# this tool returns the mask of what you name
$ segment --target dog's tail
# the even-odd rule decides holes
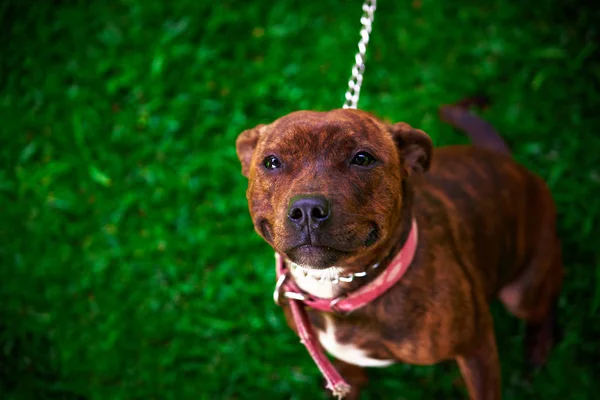
[[[472,97],[460,101],[454,104],[441,106],[439,111],[441,120],[465,132],[474,146],[485,148],[504,154],[510,155],[510,149],[506,143],[491,124],[472,113],[468,110],[471,106],[475,106],[479,108],[485,108],[489,103],[486,97]]]

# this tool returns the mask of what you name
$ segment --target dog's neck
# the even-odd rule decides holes
[[[396,227],[392,232],[388,241],[382,248],[377,256],[360,271],[351,271],[347,268],[335,266],[323,269],[317,269],[296,264],[290,261],[286,262],[297,285],[304,291],[314,296],[327,299],[336,297],[355,290],[376,278],[387,266],[394,257],[403,247],[408,237],[412,224],[412,215],[413,193],[412,188],[405,178],[402,189],[403,200]]]
[[[359,281],[366,280],[369,273],[375,275],[375,269],[379,267],[378,263],[374,264],[359,272],[351,272],[342,267],[331,267],[323,269],[315,269],[299,265],[292,262],[288,262],[292,276],[300,288],[304,291],[316,297],[328,299],[335,297],[339,294],[345,284],[349,284],[355,280]]]

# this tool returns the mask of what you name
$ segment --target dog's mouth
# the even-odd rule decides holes
[[[373,227],[362,242],[346,243],[331,243],[331,241],[316,240],[318,241],[311,240],[311,235],[307,235],[301,243],[297,243],[284,251],[289,260],[299,265],[309,266],[316,269],[328,268],[350,257],[361,249],[369,248],[379,240],[379,232],[377,227]]]
[[[336,249],[332,247],[309,244],[303,244],[293,247],[285,252],[289,260],[299,265],[309,266],[316,269],[321,269],[330,267],[335,264],[345,256],[349,252],[342,250]]]
[[[264,239],[289,260],[298,265],[318,269],[322,269],[334,266],[346,265],[345,263],[371,248],[380,241],[381,235],[377,223],[371,222],[368,226],[339,228],[334,231],[325,231],[314,229],[305,229],[300,232],[295,231],[289,232],[279,232],[271,225],[267,219],[260,219],[255,222],[258,231]]]

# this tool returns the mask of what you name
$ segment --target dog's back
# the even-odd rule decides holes
[[[542,179],[512,159],[508,145],[490,124],[469,111],[468,107],[475,101],[469,99],[453,105],[441,107],[440,114],[442,120],[462,130],[471,139],[472,145],[460,145],[435,148],[430,169],[427,174],[415,178],[416,208],[424,213],[431,213],[437,208],[434,203],[446,202],[441,208],[447,215],[448,220],[455,219],[457,227],[468,226],[466,236],[456,239],[467,241],[474,259],[469,261],[481,268],[485,268],[485,292],[490,298],[518,276],[540,254],[558,246],[558,240],[556,236],[555,207],[550,191]]]
[[[557,329],[555,310],[563,276],[561,246],[556,230],[556,208],[549,189],[541,178],[513,160],[508,145],[490,124],[469,111],[468,106],[473,104],[469,100],[445,107],[439,109],[442,120],[461,130],[470,138],[472,145],[450,146],[435,149],[429,173],[415,179],[415,211],[436,222],[432,229],[443,226],[450,230],[457,249],[471,250],[457,257],[464,261],[465,270],[475,281],[479,275],[488,299],[497,295],[514,315],[527,321],[526,336],[526,359],[534,365],[543,365],[555,339]],[[468,265],[477,266],[473,270]]]
[[[529,263],[538,246],[537,242],[546,230],[554,230],[554,205],[548,189],[543,181],[505,154],[475,146],[461,145],[434,149],[430,170],[427,174],[415,178],[415,206],[418,211],[427,214],[435,214],[438,204],[448,222],[445,227],[467,228],[464,237],[454,231],[451,235],[471,250],[467,253],[474,259],[465,261],[485,270],[485,291],[488,298],[494,295]]]

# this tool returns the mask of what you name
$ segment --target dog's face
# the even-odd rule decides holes
[[[237,152],[242,165],[242,172],[249,180],[247,195],[250,212],[256,231],[278,252],[297,264],[313,268],[341,267],[360,268],[372,261],[389,240],[394,227],[398,226],[403,198],[403,180],[412,173],[426,171],[429,165],[432,145],[429,137],[423,132],[402,123],[389,126],[364,111],[339,109],[329,112],[298,111],[285,116],[268,125],[261,125],[241,133],[236,141]]]

